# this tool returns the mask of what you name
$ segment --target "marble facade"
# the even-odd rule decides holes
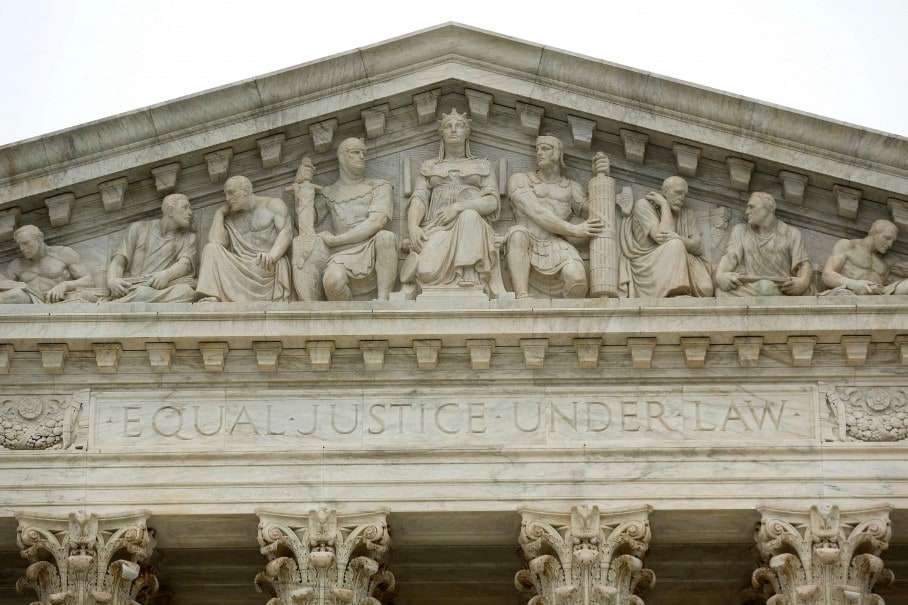
[[[908,249],[908,141],[450,23],[267,76],[0,149],[0,603],[78,605],[523,603],[550,605],[808,604],[867,605],[908,601],[908,296],[904,296]]]

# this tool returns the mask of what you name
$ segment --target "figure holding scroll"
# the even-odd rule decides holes
[[[775,201],[771,193],[755,192],[750,195],[745,212],[747,223],[735,225],[731,233],[726,252],[720,261],[716,271],[716,280],[719,296],[751,296],[784,295],[796,296],[810,293],[811,288],[812,268],[800,231],[779,220],[775,215]]]
[[[554,136],[539,136],[536,141],[536,155],[537,171],[512,175],[508,182],[508,195],[513,205],[517,221],[507,234],[507,258],[516,298],[528,298],[530,286],[549,296],[572,298],[584,298],[588,290],[588,281],[584,265],[575,245],[598,235],[602,229],[602,220],[593,218],[575,224],[569,220],[573,216],[579,217],[589,211],[587,201],[582,185],[560,174],[564,166],[562,142]]]
[[[712,296],[714,292],[709,262],[704,258],[704,247],[692,212],[684,205],[688,189],[686,181],[680,175],[666,178],[659,192],[651,192],[633,204],[622,223],[619,238],[623,258],[620,266],[622,294],[630,298],[642,297],[661,298],[685,295],[703,297]]]

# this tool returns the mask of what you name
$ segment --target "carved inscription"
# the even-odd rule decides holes
[[[637,441],[788,442],[813,438],[815,396],[811,387],[767,388],[754,392],[737,387],[699,389],[611,391],[607,394],[557,392],[541,395],[519,394],[493,395],[470,392],[446,395],[422,393],[367,395],[353,398],[323,393],[305,394],[282,392],[258,395],[197,392],[171,393],[163,402],[160,394],[99,394],[95,445],[102,448],[167,447],[253,449],[268,444],[299,448],[330,446],[356,448],[493,446],[498,447],[552,446],[563,447],[593,445],[604,447],[631,445]]]

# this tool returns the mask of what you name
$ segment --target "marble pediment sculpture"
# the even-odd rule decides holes
[[[424,292],[428,289],[440,289],[455,293],[459,291],[481,291],[493,299],[504,294],[499,256],[490,220],[495,220],[500,210],[500,193],[489,160],[473,156],[470,149],[471,122],[467,116],[452,109],[450,113],[442,115],[439,125],[440,140],[438,157],[422,162],[407,212],[407,220],[410,238],[410,254],[401,268],[401,282]]]
[[[191,230],[192,214],[191,203],[185,194],[170,194],[162,201],[162,218],[133,223],[127,229],[108,266],[107,281],[111,302],[143,302],[150,303],[173,302],[193,302],[195,298],[195,271],[198,247],[196,234]]]
[[[203,248],[197,291],[202,301],[238,302],[275,301],[280,303],[291,299],[290,263],[286,253],[291,243],[292,227],[289,214],[283,200],[255,195],[250,180],[242,175],[228,178],[224,187],[226,202],[215,213],[209,233],[209,243]]]
[[[772,195],[764,192],[755,192],[750,195],[745,214],[747,222],[735,226],[730,235],[727,249],[716,270],[716,280],[719,296],[771,296],[786,295],[795,296],[809,294],[812,288],[812,267],[800,231],[776,218],[776,204]]]
[[[511,175],[508,184],[508,194],[517,216],[517,224],[510,229],[506,237],[507,259],[516,298],[528,297],[530,287],[549,295],[577,298],[585,297],[588,291],[588,280],[582,257],[575,246],[599,235],[603,228],[602,219],[595,217],[576,223],[569,219],[589,214],[589,205],[583,185],[562,175],[564,164],[562,143],[556,136],[541,136],[536,139],[536,171]]]
[[[758,132],[741,120],[737,97],[548,49],[546,89],[535,89],[539,73],[523,69],[538,60],[538,46],[452,24],[406,36],[401,43],[418,52],[414,59],[379,43],[380,73],[336,70],[327,59],[261,77],[270,92],[255,100],[238,84],[184,98],[169,120],[155,120],[161,131],[147,132],[145,109],[129,114],[129,128],[114,118],[44,136],[35,147],[20,142],[0,147],[0,304],[77,302],[144,303],[436,300],[571,299],[829,295],[908,295],[908,244],[898,238],[908,225],[908,186],[901,163],[908,146],[898,138],[783,109]],[[395,84],[368,97],[336,96],[338,90],[369,90],[376,77]],[[472,71],[439,50],[438,39],[483,66]],[[496,49],[502,44],[527,61],[510,64]],[[608,108],[641,104],[648,112],[612,114]],[[179,105],[166,103],[153,111],[169,115]],[[427,67],[434,61],[444,65],[444,79]],[[107,145],[107,132],[124,138],[122,143]],[[66,149],[66,157],[43,153],[41,149]],[[304,94],[289,81],[313,86]],[[360,66],[354,52],[343,57]]]
[[[713,287],[709,262],[705,259],[703,241],[694,214],[685,205],[688,183],[680,175],[666,178],[660,190],[648,193],[645,198],[637,200],[627,209],[619,235],[622,257],[620,268],[621,290],[626,297],[635,298],[641,297],[658,298],[677,296],[713,296]]]
[[[886,261],[884,257],[898,237],[898,227],[890,221],[880,218],[872,224],[866,237],[852,240],[842,239],[836,242],[831,255],[827,260],[822,273],[823,284],[830,289],[822,294],[837,295],[875,295],[908,294],[908,264],[903,263],[892,265]]]
[[[5,271],[5,277],[0,274],[0,304],[54,303],[63,302],[94,301],[95,295],[87,290],[93,286],[93,279],[78,253],[70,247],[47,245],[44,240],[44,232],[31,224],[16,229],[14,239],[18,246],[21,256],[10,262]]]
[[[339,146],[337,152],[340,176],[331,186],[321,187],[313,184],[314,164],[307,158],[303,158],[292,189],[300,234],[293,241],[293,278],[299,300],[349,300],[362,295],[387,301],[397,279],[398,253],[398,236],[387,228],[393,215],[391,183],[386,180],[365,178],[366,146],[361,138],[347,138]],[[315,226],[327,217],[331,230],[315,233]]]

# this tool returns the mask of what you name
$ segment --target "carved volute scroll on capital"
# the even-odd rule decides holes
[[[76,437],[78,418],[82,403],[70,395],[17,395],[0,398],[0,448],[20,450],[67,449],[72,445]]]
[[[837,424],[839,436],[842,440],[852,440],[870,442],[890,442],[908,439],[908,388],[900,387],[870,386],[866,387],[838,387],[825,396],[833,418]]]
[[[259,512],[258,538],[262,553],[268,560],[264,571],[257,575],[255,581],[258,590],[271,596],[266,605],[381,605],[383,596],[393,591],[395,586],[395,576],[385,568],[384,561],[390,547],[390,536],[387,523],[387,511],[346,515],[338,515],[336,510],[322,509],[301,516]]]
[[[754,537],[764,565],[753,573],[753,587],[763,589],[769,605],[884,605],[884,600],[872,591],[893,582],[894,576],[885,566],[879,555],[888,548],[891,531],[888,507],[848,511],[826,505],[811,507],[810,511],[792,512],[765,508],[760,510],[762,518]]]
[[[49,517],[17,513],[18,526],[17,539],[21,556],[31,562],[17,584],[19,593],[33,591],[39,599],[31,605],[145,605],[158,590],[158,582],[148,563],[156,546],[153,531],[146,526],[148,514],[144,513],[100,517],[94,514],[80,512],[64,517]]]
[[[649,547],[651,532],[648,520],[649,508],[601,513],[597,507],[577,506],[568,513],[549,513],[523,510],[519,541],[527,566],[515,575],[515,585],[518,590],[534,594],[528,605],[643,605],[643,601],[636,593],[655,584],[655,574],[643,566],[643,559]]]

